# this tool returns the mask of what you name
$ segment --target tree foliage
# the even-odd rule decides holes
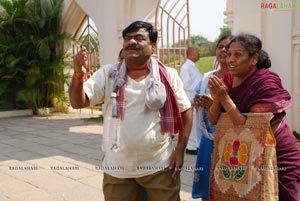
[[[228,27],[224,26],[221,28],[220,29],[220,33],[218,37],[215,41],[216,42],[221,38],[226,35],[231,35],[231,31]]]
[[[220,28],[220,33],[218,37],[214,41],[210,41],[205,37],[201,35],[197,35],[191,36],[191,42],[192,46],[198,48],[200,52],[201,57],[214,56],[215,56],[215,50],[216,44],[219,39],[225,35],[229,35],[231,34],[231,30],[227,27],[223,26],[225,27]],[[184,44],[183,40],[179,42],[182,44]],[[179,43],[173,45],[176,47]]]
[[[0,5],[4,10],[0,16],[0,101],[0,110],[4,110],[24,108],[30,108],[34,109],[42,107],[48,107],[58,103],[63,103],[65,99],[63,85],[66,78],[63,71],[65,65],[64,60],[66,56],[63,49],[63,43],[67,40],[71,38],[69,34],[61,32],[60,25],[63,2],[63,0],[49,0],[45,1],[37,0],[0,0]]]
[[[199,49],[201,57],[211,56],[214,53],[212,52],[214,47],[213,48],[213,43],[206,38],[200,35],[196,35],[198,36],[191,36],[191,40],[192,46],[197,47]]]

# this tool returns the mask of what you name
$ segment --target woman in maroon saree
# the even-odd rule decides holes
[[[279,184],[279,200],[284,201],[297,201],[299,188],[300,176],[300,152],[295,138],[286,124],[286,115],[285,110],[291,106],[291,98],[289,94],[283,87],[280,79],[278,75],[268,70],[272,66],[267,53],[261,50],[261,41],[256,36],[245,34],[240,34],[233,38],[228,47],[227,61],[230,72],[224,76],[223,81],[213,76],[209,79],[209,88],[214,101],[209,111],[209,117],[212,122],[216,123],[222,110],[226,111],[234,124],[244,124],[247,118],[241,114],[250,112],[261,113],[272,112],[274,116],[271,121],[271,125],[276,141],[276,148],[278,172]]]

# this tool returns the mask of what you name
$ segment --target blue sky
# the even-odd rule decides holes
[[[220,32],[219,28],[223,27],[224,23],[224,18],[225,18],[224,14],[223,14],[226,8],[226,0],[189,0],[190,17],[191,33],[191,35],[201,35],[207,38],[211,41],[215,40],[218,36]]]

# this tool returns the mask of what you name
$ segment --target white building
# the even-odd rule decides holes
[[[272,66],[271,69],[280,75],[284,86],[291,94],[292,98],[292,108],[288,110],[288,118],[291,129],[299,133],[300,129],[300,68],[300,0],[272,0],[268,1],[264,0],[227,0],[227,8],[225,12],[225,22],[231,30],[233,34],[237,34],[241,32],[250,33],[255,35],[262,39],[263,49],[268,52],[272,62]]]

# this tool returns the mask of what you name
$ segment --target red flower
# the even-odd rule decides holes
[[[233,148],[233,152],[238,152],[240,146],[240,142],[237,138],[233,143],[232,148]]]
[[[229,162],[230,165],[237,166],[240,164],[245,165],[248,159],[248,149],[246,144],[242,143],[241,143],[239,139],[237,139],[232,142],[227,143],[224,154],[224,158],[225,162]]]
[[[229,160],[230,164],[231,165],[235,166],[239,165],[238,158],[234,156],[230,157],[230,162]]]

